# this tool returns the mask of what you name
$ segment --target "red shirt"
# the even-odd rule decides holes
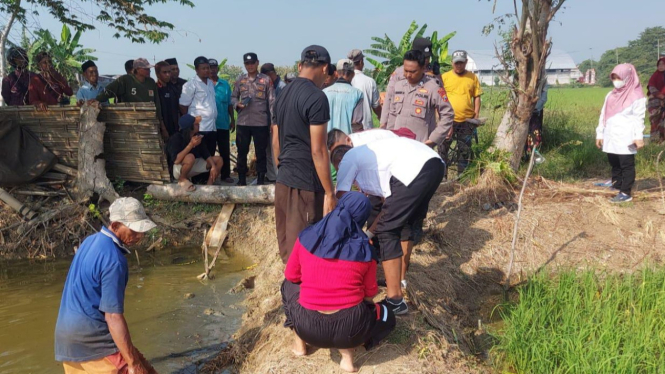
[[[31,79],[29,89],[29,100],[30,104],[43,103],[47,105],[56,105],[60,103],[62,96],[70,96],[74,93],[67,83],[65,77],[56,72],[47,80],[40,74],[34,74]]]
[[[377,265],[376,261],[362,262],[328,259],[323,259],[313,255],[301,245],[298,238],[286,266],[285,273],[286,279],[294,283],[301,283],[300,298],[299,303],[307,309],[321,311],[338,310],[352,307],[362,302],[363,298],[375,296],[378,292],[376,277]]]

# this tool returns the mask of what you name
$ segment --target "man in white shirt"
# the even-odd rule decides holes
[[[361,146],[351,147],[347,145],[339,145],[331,152],[331,160],[337,171],[337,198],[350,191],[354,183],[363,193],[384,198],[380,214],[372,222],[368,222],[368,231],[379,251],[379,256],[386,276],[387,294],[386,302],[393,307],[393,311],[398,315],[408,313],[408,307],[404,301],[401,286],[408,268],[413,241],[413,227],[421,222],[426,216],[429,202],[442,180],[445,170],[445,166],[437,153],[427,146],[414,140],[399,137],[373,141]]]
[[[355,74],[351,83],[353,87],[357,88],[363,92],[363,126],[365,130],[373,128],[372,110],[380,119],[382,108],[380,104],[380,97],[376,82],[373,78],[369,77],[363,73],[364,65],[364,56],[362,51],[358,49],[354,49],[347,54],[348,58],[354,62]]]
[[[211,154],[214,155],[216,147],[216,127],[217,109],[215,97],[215,89],[214,84],[210,78],[210,66],[207,57],[200,56],[195,59],[194,63],[196,74],[194,78],[184,84],[182,89],[182,93],[179,100],[181,114],[189,114],[195,117],[200,116],[201,118],[199,134],[203,135],[202,143],[204,143]]]

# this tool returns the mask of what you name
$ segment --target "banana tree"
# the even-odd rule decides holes
[[[432,46],[432,53],[438,60],[440,67],[441,74],[452,69],[452,57],[449,53],[449,40],[456,35],[456,30],[446,35],[439,39],[438,36],[438,32],[434,31],[431,36]]]
[[[419,28],[416,22],[413,20],[410,26],[402,37],[398,45],[385,33],[383,38],[377,37],[371,37],[374,43],[369,46],[372,48],[364,50],[364,53],[379,58],[384,59],[384,61],[378,61],[375,59],[367,57],[367,61],[372,64],[374,68],[373,73],[373,77],[381,89],[386,86],[391,75],[397,67],[401,66],[404,54],[411,48],[413,39],[423,36],[427,28],[426,24]]]
[[[36,32],[37,39],[26,49],[30,60],[30,69],[36,72],[37,62],[34,57],[38,51],[45,50],[49,52],[55,69],[63,75],[70,82],[76,82],[76,77],[80,70],[82,63],[88,60],[96,61],[98,59],[92,55],[96,49],[84,48],[79,43],[82,31],[78,29],[73,36],[70,29],[67,25],[63,25],[60,36],[60,40],[58,40],[47,30],[41,29]]]

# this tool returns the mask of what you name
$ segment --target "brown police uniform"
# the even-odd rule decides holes
[[[386,111],[394,118],[394,130],[405,127],[416,134],[416,140],[423,142],[430,140],[438,145],[444,141],[453,124],[454,112],[448,100],[445,90],[438,85],[436,81],[425,75],[417,85],[413,86],[405,79],[397,80],[393,89],[387,93],[385,102],[389,104]],[[435,112],[440,116],[436,120]]]
[[[255,78],[251,78],[246,74],[241,74],[234,84],[231,103],[238,113],[236,122],[238,153],[238,172],[241,176],[246,174],[248,170],[247,163],[247,156],[252,137],[253,138],[257,160],[257,173],[265,175],[267,171],[267,157],[266,150],[270,142],[270,121],[275,99],[274,89],[270,79],[267,75],[259,73]],[[237,105],[248,98],[251,99],[244,109],[238,109]]]
[[[386,89],[386,96],[384,100],[383,107],[388,109],[392,103],[388,101],[392,90],[394,94],[394,87],[397,82],[405,80],[404,71],[403,66],[400,66],[391,74],[388,85]],[[394,129],[395,120],[395,116],[385,109],[381,114],[380,123],[381,126],[384,126],[388,129]],[[440,77],[435,75],[431,70],[431,65],[428,65],[425,73],[429,78],[434,80],[439,87],[443,87]]]

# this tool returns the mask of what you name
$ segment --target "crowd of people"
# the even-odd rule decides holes
[[[176,58],[165,59],[154,66],[158,81],[150,77],[151,64],[141,57],[126,63],[127,73],[104,87],[98,83],[98,69],[91,60],[81,67],[86,81],[77,92],[78,101],[154,102],[173,175],[185,193],[196,189],[190,177],[209,172],[207,183],[234,182],[230,175],[229,132],[237,130],[237,185],[247,185],[247,155],[252,142],[256,150],[257,185],[275,182],[275,228],[280,258],[286,266],[281,289],[287,327],[293,331],[294,355],[307,355],[309,346],[340,349],[342,370],[356,372],[353,362],[354,347],[373,348],[395,328],[396,316],[407,314],[409,309],[404,297],[411,252],[432,198],[446,174],[446,158],[453,136],[465,146],[459,169],[467,166],[471,156],[472,120],[479,119],[482,90],[477,76],[466,70],[467,52],[455,51],[452,56],[453,70],[441,75],[432,62],[431,41],[418,37],[403,58],[403,65],[393,73],[382,101],[375,81],[363,73],[365,55],[356,48],[334,64],[326,48],[314,44],[302,50],[297,75],[288,73],[283,82],[272,63],[261,64],[254,52],[242,55],[246,71],[231,85],[218,77],[218,61],[201,56],[194,60],[196,76],[187,82],[180,78]],[[113,367],[137,373],[155,372],[132,344],[123,314],[124,291],[127,281],[126,245],[135,244],[153,226],[139,202],[131,198],[120,198],[110,206],[110,225],[86,240],[76,254],[66,282],[56,330],[56,359],[63,361],[66,373],[104,372]],[[646,99],[633,65],[617,65],[611,76],[615,88],[606,96],[596,133],[598,147],[608,154],[613,176],[608,186],[618,190],[614,202],[630,201],[635,175],[634,154],[642,147]],[[9,55],[14,72],[3,81],[2,95],[10,105],[34,105],[42,111],[73,93],[60,74],[54,71],[48,56],[39,60],[40,75],[26,71],[27,58],[14,50]],[[648,85],[653,132],[663,131],[665,88],[665,57]],[[533,122],[526,148],[534,151],[542,141],[542,97]],[[385,287],[385,299],[375,302],[379,287]],[[373,128],[373,113],[379,118],[380,128]],[[377,279],[378,264],[386,279]]]

